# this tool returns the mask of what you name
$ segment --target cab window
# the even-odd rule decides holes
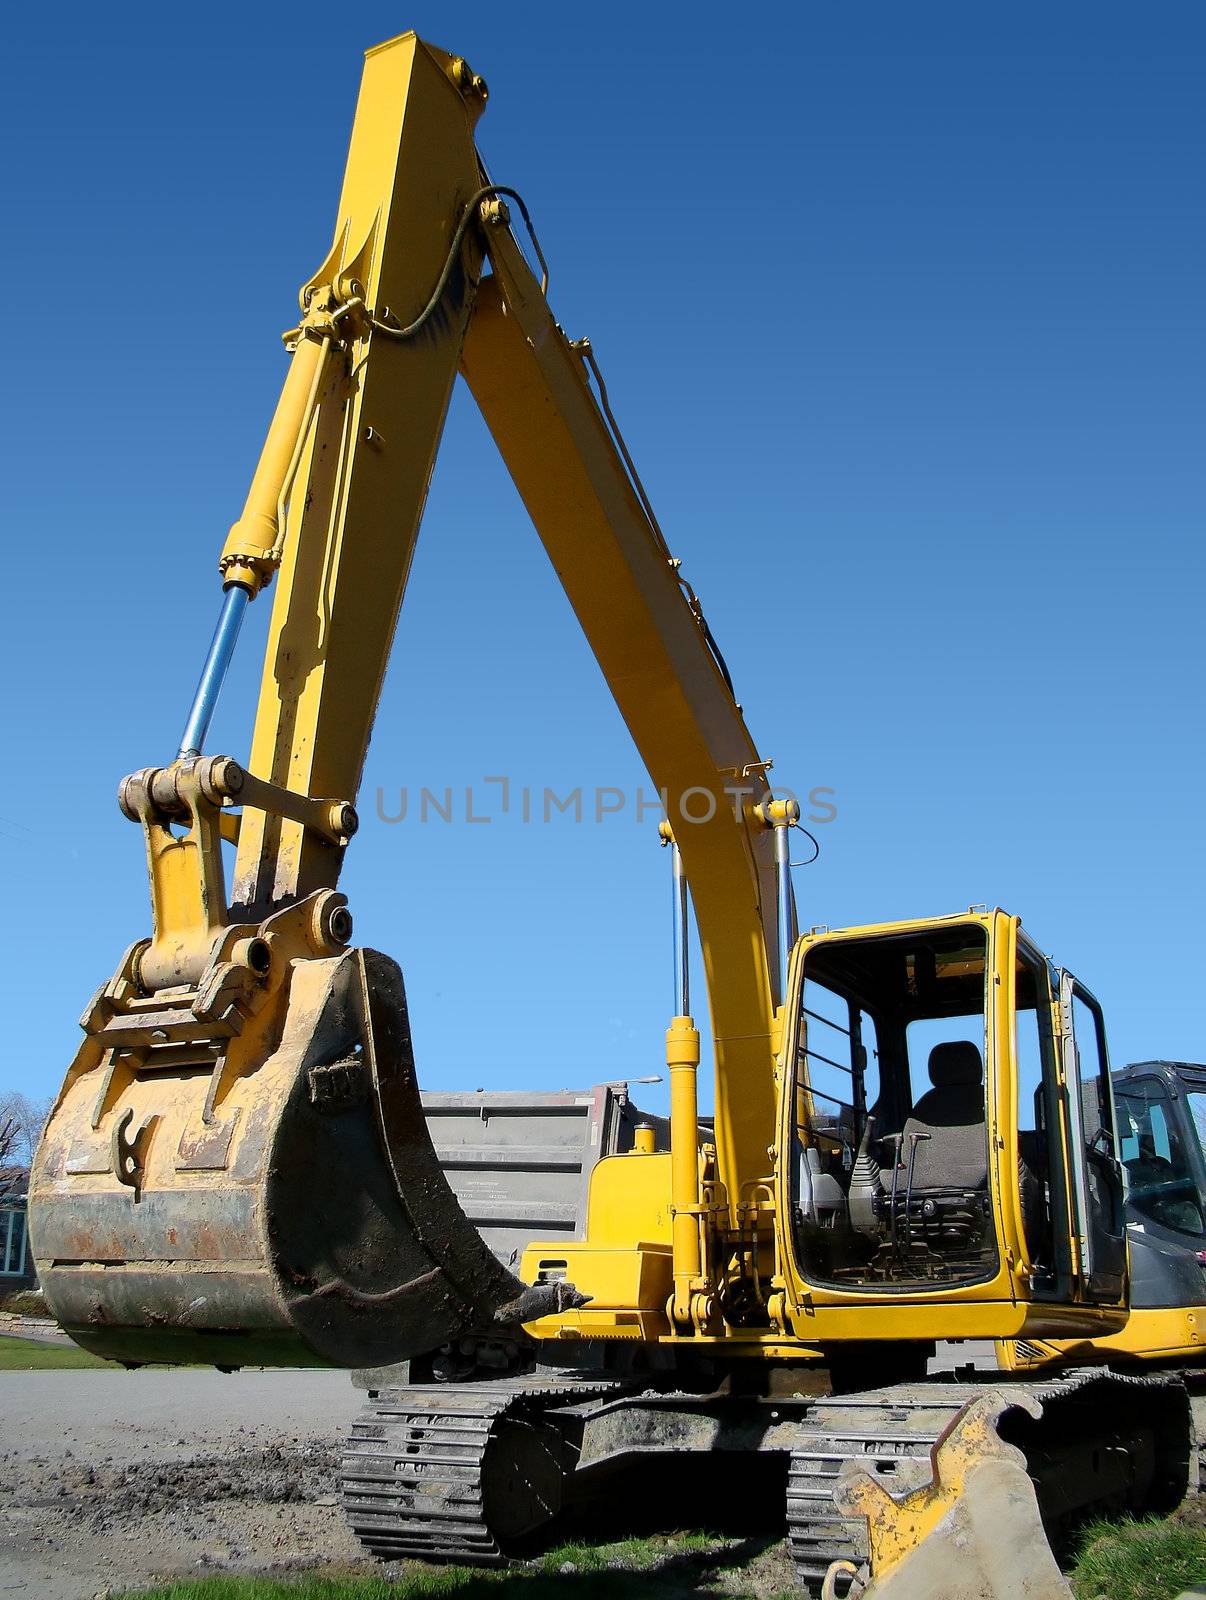
[[[996,1251],[989,1199],[985,1083],[988,940],[982,924],[935,927],[886,937],[827,939],[806,952],[797,1037],[791,1179],[795,1237],[802,1270],[811,1280],[853,1287],[974,1281],[995,1271]]]
[[[1112,1148],[1113,1138],[1111,1120],[1108,1059],[1100,1013],[1089,1006],[1075,988],[1072,997],[1073,1026],[1081,1081],[1081,1102],[1085,1143],[1090,1145],[1100,1138]]]
[[[1019,1140],[1018,1179],[1020,1208],[1028,1258],[1039,1284],[1052,1280],[1059,1264],[1055,1260],[1056,1207],[1062,1188],[1058,1165],[1053,1176],[1050,1109],[1055,1081],[1055,1045],[1051,1023],[1052,990],[1046,962],[1035,952],[1020,943],[1015,970],[1015,1049],[1017,1072],[1017,1109]],[[1060,1160],[1056,1143],[1056,1162]]]

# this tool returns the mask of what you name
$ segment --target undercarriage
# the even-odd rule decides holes
[[[785,1528],[799,1584],[816,1595],[832,1561],[865,1562],[869,1551],[866,1519],[840,1515],[832,1494],[847,1462],[870,1468],[898,1493],[928,1484],[934,1472],[932,1452],[973,1402],[990,1396],[1000,1438],[1022,1450],[1047,1537],[1058,1553],[1076,1526],[1093,1516],[1161,1514],[1176,1506],[1191,1483],[1195,1463],[1188,1396],[1177,1379],[1124,1377],[1100,1369],[1038,1382],[965,1374],[844,1394],[774,1396],[676,1390],[665,1378],[597,1377],[578,1369],[539,1366],[523,1376],[375,1388],[348,1441],[342,1469],[342,1497],[351,1525],[367,1548],[383,1560],[416,1557],[431,1561],[494,1566],[529,1555],[574,1520],[601,1527],[591,1508],[606,1506],[606,1529],[618,1535],[635,1523],[648,1528],[654,1503],[673,1519],[676,1507],[668,1495],[641,1493],[646,1468],[708,1497],[694,1500],[694,1521],[741,1518],[732,1493],[757,1467],[758,1505],[744,1512],[768,1528]]]

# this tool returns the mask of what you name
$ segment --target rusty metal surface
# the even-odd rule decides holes
[[[485,1323],[523,1287],[493,1257],[458,1206],[431,1147],[417,1085],[401,972],[376,951],[350,951],[337,957],[295,961],[261,1059],[231,1082],[215,1112],[206,1101],[213,1074],[206,1063],[128,1072],[112,1089],[90,1040],[70,1075],[35,1161],[30,1193],[30,1234],[47,1301],[62,1324],[86,1348],[127,1361],[202,1360],[228,1365],[289,1362],[358,1365],[396,1361],[430,1349],[471,1326]],[[316,1096],[314,1070],[344,1062],[364,1092]],[[105,1151],[133,1151],[124,1173]]]

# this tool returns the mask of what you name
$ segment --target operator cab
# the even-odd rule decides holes
[[[1105,1299],[1120,1294],[1125,1267],[1121,1196],[1103,1026],[1096,1003],[1070,975],[1056,972],[1003,913],[815,935],[802,939],[794,971],[787,1049],[795,1068],[787,1139],[792,1150],[789,1187],[796,1259],[804,1279],[827,1287],[868,1290],[969,1284],[994,1278],[1003,1246],[992,1195],[1003,1184],[1015,1184],[1019,1242],[1034,1296],[1071,1297],[1073,1274],[1093,1256],[1098,1277],[1090,1292]],[[1072,1104],[1062,1103],[1060,1048],[1079,1051]],[[1086,1217],[1095,1236],[1076,1262],[1069,1242],[1072,1216]],[[1006,1118],[1018,1128],[1014,1150],[999,1142],[1000,1184],[991,1183],[993,1140],[1004,1139]],[[1058,1038],[1053,1018],[1063,1003],[1069,1020]],[[1067,1148],[1062,1141],[1065,1124],[1079,1135]],[[1003,1106],[999,1128],[993,1097]]]
[[[794,1216],[805,1275],[825,1283],[878,1284],[979,1278],[995,1271],[996,1251],[989,1206],[985,1087],[987,936],[980,925],[955,925],[895,936],[826,940],[807,952],[798,1041]]]

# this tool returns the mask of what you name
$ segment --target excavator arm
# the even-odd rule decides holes
[[[691,887],[708,985],[716,1051],[715,1118],[719,1164],[732,1191],[765,1173],[767,1133],[774,1120],[771,1032],[778,966],[774,838],[760,811],[769,799],[765,770],[696,605],[634,483],[586,376],[590,349],[566,340],[510,232],[499,232],[487,242],[492,275],[481,284],[462,353],[462,371],[517,487],[667,811]]]
[[[494,1261],[457,1207],[430,1148],[420,1106],[401,973],[385,955],[353,947],[350,912],[337,886],[344,852],[356,829],[355,799],[452,385],[464,373],[667,809],[692,891],[704,956],[716,1049],[716,1203],[722,1228],[764,1172],[774,1124],[772,1027],[782,984],[784,823],[700,608],[668,550],[600,389],[589,344],[566,339],[509,225],[520,198],[486,179],[472,136],[487,90],[465,64],[407,34],[368,52],[331,253],[303,288],[288,373],[247,500],[222,552],[223,609],[176,760],[125,779],[120,804],[145,835],[154,923],[84,1012],[84,1040],[54,1110],[32,1173],[29,1230],[50,1307],[81,1344],[123,1360],[197,1359],[224,1364],[297,1359],[371,1365],[430,1349],[463,1330],[514,1316],[524,1287]],[[272,583],[275,594],[249,763],[204,753],[208,725],[246,606]],[[678,1200],[698,1200],[695,1141],[678,1162]],[[690,1017],[681,1016],[671,1064],[693,1072]],[[222,841],[235,844],[233,880],[227,889]]]

